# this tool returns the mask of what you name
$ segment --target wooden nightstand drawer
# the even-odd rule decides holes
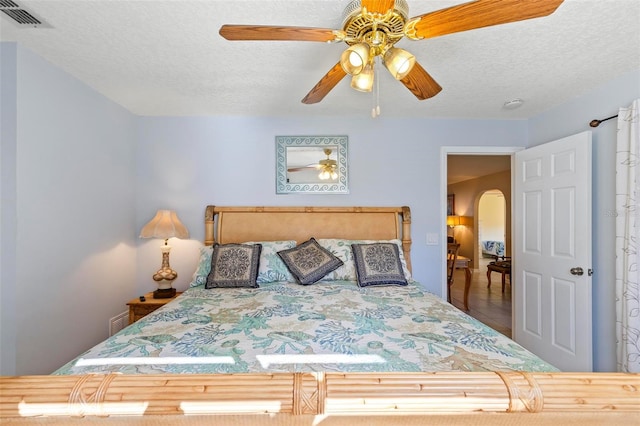
[[[145,301],[140,301],[140,298],[133,299],[126,304],[129,306],[129,324],[139,320],[174,299],[182,293],[180,292],[176,293],[176,296],[172,298],[158,299],[153,299],[153,292],[145,294]]]

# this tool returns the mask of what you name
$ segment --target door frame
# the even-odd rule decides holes
[[[444,260],[441,262],[441,294],[443,299],[446,299],[447,292],[446,251],[447,246],[443,243],[446,239],[447,215],[447,181],[448,177],[447,162],[448,155],[509,155],[511,158],[511,199],[514,200],[514,181],[515,153],[522,150],[526,149],[526,147],[518,146],[505,147],[499,146],[441,146],[441,162],[440,166],[441,174],[440,180],[441,186],[440,190],[441,208],[441,213],[440,228],[443,235],[440,258]],[[510,213],[512,219],[511,224],[512,246],[516,245],[515,235],[514,204],[512,201]],[[512,309],[515,300],[512,296]],[[474,224],[477,216],[474,213]],[[512,329],[514,319],[512,315]]]

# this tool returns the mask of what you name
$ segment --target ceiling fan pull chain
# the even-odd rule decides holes
[[[376,101],[377,83],[377,78],[375,78],[375,66],[374,69],[374,81],[375,85],[372,91],[372,104],[371,115],[372,119],[377,117],[376,110]]]
[[[373,91],[372,102],[372,109],[371,114],[372,118],[375,118],[380,115],[379,96],[379,80],[379,76],[375,76],[376,69],[374,66],[374,79],[375,87]],[[374,62],[376,59],[378,58],[374,58]]]
[[[376,116],[379,116],[380,114],[380,107],[379,103],[380,95],[380,89],[379,84],[380,86],[380,82],[379,78],[377,79],[376,80]],[[379,63],[381,62],[380,59],[378,59]]]

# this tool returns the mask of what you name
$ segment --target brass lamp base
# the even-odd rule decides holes
[[[160,299],[171,298],[175,296],[176,294],[176,289],[174,288],[167,288],[165,289],[158,289],[153,292],[153,298],[156,299]]]
[[[154,299],[162,299],[171,298],[176,295],[176,290],[172,286],[172,282],[176,279],[178,275],[175,271],[171,269],[169,262],[169,256],[171,247],[167,245],[167,244],[165,239],[165,244],[161,249],[163,258],[161,269],[156,272],[153,276],[153,280],[157,282],[159,287],[153,294]]]

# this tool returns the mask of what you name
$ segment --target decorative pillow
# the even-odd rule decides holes
[[[211,268],[211,258],[213,247],[211,246],[202,246],[199,250],[199,259],[198,264],[192,278],[192,280],[189,286],[194,287],[206,284],[206,280]]]
[[[341,266],[343,262],[326,249],[319,245],[315,239],[311,239],[291,249],[281,251],[277,252],[299,284],[306,285],[317,282],[330,272]]]
[[[258,288],[257,279],[261,248],[260,244],[247,245],[243,244],[227,244],[221,245],[216,243],[213,247],[211,262],[211,269],[207,277],[205,289],[216,288],[235,288],[239,287]]]
[[[258,284],[279,281],[293,282],[295,280],[277,253],[278,251],[295,247],[297,241],[293,240],[286,240],[284,241],[246,242],[242,244],[258,244],[262,245],[257,281]],[[189,287],[194,287],[206,284],[207,278],[211,268],[211,258],[213,250],[213,246],[204,246],[200,248],[200,255],[198,264]]]
[[[402,264],[402,269],[404,276],[407,280],[411,279],[411,273],[409,272],[402,248],[402,243],[399,239],[387,240],[359,240],[337,239],[318,239],[319,244],[331,252],[343,261],[343,265],[327,275],[323,280],[328,281],[338,280],[355,281],[357,280],[355,265],[352,248],[352,244],[392,243],[398,246],[400,260]]]
[[[358,285],[362,287],[380,285],[408,285],[402,269],[402,264],[400,260],[398,245],[391,243],[374,243],[372,244],[353,244],[352,247],[355,264]]]
[[[256,242],[246,242],[242,244],[260,244],[262,248],[260,256],[260,262],[257,280],[258,284],[282,281],[293,282],[294,278],[285,264],[279,256],[277,252],[284,250],[293,248],[297,245],[295,240],[288,240],[284,241]]]

